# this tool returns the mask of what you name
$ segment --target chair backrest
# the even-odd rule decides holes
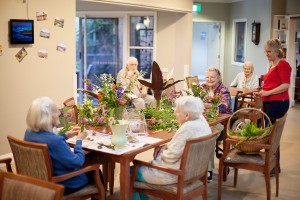
[[[198,179],[204,176],[207,171],[208,166],[211,154],[215,146],[215,144],[217,136],[218,131],[214,131],[212,134],[193,139],[187,141],[185,147],[182,157],[181,164],[180,168],[184,171],[184,181],[186,181],[191,180],[196,178]]]
[[[18,199],[27,200],[61,200],[63,195],[64,187],[61,185],[50,182],[37,179],[20,175],[15,174],[6,172],[0,170],[0,200],[14,200]]]
[[[284,116],[279,119],[277,119],[275,123],[274,123],[271,131],[270,141],[269,141],[271,145],[270,154],[273,155],[277,150],[280,143],[280,141],[282,134],[286,119],[287,115],[286,113]]]
[[[193,83],[197,83],[198,85],[199,81],[198,76],[194,76],[190,77],[186,77],[186,81],[188,88],[191,88]]]
[[[176,92],[175,87],[175,85],[172,86],[164,90],[165,94],[168,95],[173,91],[174,94]],[[171,78],[167,81],[166,85],[174,83],[174,78]]]
[[[74,97],[72,97],[68,99],[63,102],[64,105],[67,106],[72,106],[76,105],[76,101],[75,101]]]
[[[52,163],[48,148],[46,144],[42,144],[38,143],[24,141],[13,137],[9,135],[7,137],[13,154],[17,173],[23,175],[28,176],[39,179],[50,181],[53,174]]]

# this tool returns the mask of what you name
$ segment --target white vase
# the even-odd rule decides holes
[[[124,147],[126,145],[127,141],[126,132],[128,125],[129,124],[127,120],[118,120],[119,122],[119,124],[111,125],[110,123],[110,127],[112,131],[112,141],[111,139],[112,144],[116,147]]]

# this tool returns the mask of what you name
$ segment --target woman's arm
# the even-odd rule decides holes
[[[289,89],[290,84],[284,83],[282,84],[277,87],[273,89],[268,91],[262,90],[259,92],[258,91],[259,95],[264,96],[268,96],[281,93]]]

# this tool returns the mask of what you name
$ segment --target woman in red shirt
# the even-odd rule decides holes
[[[270,63],[269,71],[264,75],[264,83],[261,91],[253,93],[256,95],[260,95],[263,101],[263,107],[264,111],[269,117],[272,123],[275,123],[276,119],[280,118],[285,115],[289,108],[289,96],[288,91],[290,84],[291,71],[291,67],[287,61],[283,59],[283,50],[280,41],[277,39],[270,39],[265,44],[265,53]],[[279,164],[279,172],[281,171]],[[271,173],[271,175],[274,171],[274,168]]]

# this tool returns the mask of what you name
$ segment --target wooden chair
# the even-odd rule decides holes
[[[167,96],[168,95],[172,93],[176,95],[179,95],[180,93],[181,92],[177,92],[175,86],[176,85],[172,85],[172,86],[164,90],[164,92]],[[174,83],[174,78],[170,78],[167,82],[166,85]],[[166,81],[165,79],[164,82]]]
[[[13,172],[11,166],[11,164],[12,158],[2,158],[1,160],[0,158],[0,163],[4,163],[6,166],[6,170],[9,172]]]
[[[110,194],[112,195],[113,194],[114,182],[114,174],[115,164],[112,160],[108,160],[108,159],[104,162],[98,163],[102,165],[104,179],[105,181],[104,187],[106,191],[109,185]],[[72,109],[68,109],[65,114],[62,115],[65,116],[63,120],[62,119],[60,119],[62,125],[62,121],[66,122],[64,123],[73,122],[74,124],[78,124],[78,111],[76,103],[73,97],[71,97],[63,102],[63,103],[66,107],[70,107]]]
[[[84,173],[92,171],[94,174],[95,184],[89,184],[78,191],[64,196],[63,199],[85,199],[89,197],[97,196],[98,199],[105,199],[105,191],[99,177],[99,164],[95,164],[87,166],[83,168],[70,173],[58,176],[53,176],[53,171],[51,158],[46,144],[37,143],[24,141],[13,137],[9,135],[7,137],[13,154],[16,166],[16,170],[18,174],[24,175],[43,180],[56,183],[63,181]]]
[[[280,141],[286,118],[287,114],[281,118],[276,120],[271,129],[271,132],[269,140],[267,144],[258,144],[247,142],[244,143],[250,147],[261,147],[265,150],[264,152],[260,151],[259,154],[252,155],[246,154],[234,148],[230,149],[230,145],[234,145],[238,142],[229,138],[226,138],[226,144],[223,155],[219,163],[218,191],[218,200],[221,200],[222,184],[222,177],[226,182],[226,174],[223,176],[224,169],[230,167],[234,167],[234,187],[237,187],[238,168],[243,169],[260,172],[263,172],[266,184],[267,200],[271,200],[270,179],[270,171],[275,167],[276,185],[276,197],[278,197],[279,186],[279,182],[278,167],[279,166],[278,159],[278,149]]]
[[[193,139],[187,141],[182,156],[180,167],[179,169],[168,168],[151,164],[152,163],[136,160],[133,161],[134,165],[133,175],[131,178],[132,193],[135,192],[140,192],[154,196],[164,199],[191,199],[194,197],[202,195],[203,199],[207,199],[207,173],[208,165],[211,153],[213,150],[217,135],[217,132],[213,132],[213,134]],[[178,176],[178,183],[174,184],[166,185],[159,185],[151,184],[143,182],[135,181],[136,177],[138,166],[142,166],[141,165],[160,170],[173,174]]]
[[[68,99],[63,102],[64,105],[67,106],[74,106],[75,105],[76,107],[76,102],[74,98],[75,97],[72,97]]]
[[[260,97],[253,97],[253,95],[249,95],[251,96],[248,96],[241,98],[238,102],[239,107],[236,109],[239,109],[247,107],[255,108],[261,110],[263,109],[263,105],[262,100]],[[238,113],[238,117],[241,119],[250,119],[255,125],[260,118],[262,123],[264,117],[262,113],[258,111],[254,110],[245,110]]]
[[[193,76],[189,77],[186,77],[186,81],[188,88],[191,88],[193,83],[197,83],[198,85],[199,81],[198,76]]]
[[[42,180],[20,175],[15,174],[6,172],[0,170],[0,200],[14,200],[18,199],[27,200],[61,200],[63,196],[64,187],[61,185]]]

